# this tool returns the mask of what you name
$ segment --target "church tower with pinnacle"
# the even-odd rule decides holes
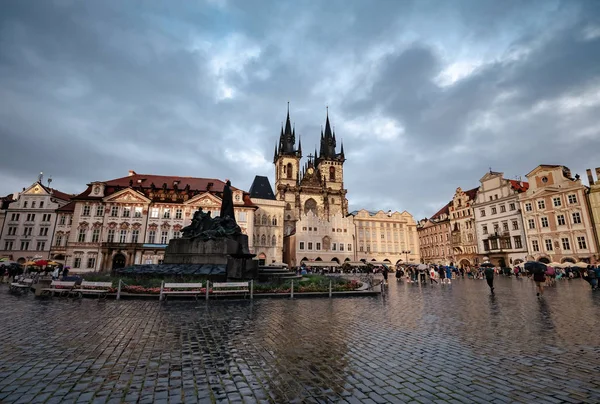
[[[308,161],[301,165],[302,151],[300,138],[296,149],[295,141],[296,133],[291,123],[288,104],[288,108],[285,126],[282,126],[278,142],[275,147],[274,157],[273,161],[275,166],[275,191],[277,199],[285,202],[284,221],[284,235],[290,235],[295,231],[297,223],[302,220],[303,216],[310,214],[327,221],[334,215],[348,215],[348,205],[343,180],[343,164],[345,160],[343,144],[339,153],[336,151],[337,143],[334,131],[332,131],[327,112],[325,131],[321,130],[320,150],[308,155]]]

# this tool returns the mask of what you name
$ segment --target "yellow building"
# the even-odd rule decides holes
[[[595,240],[597,251],[600,251],[600,168],[595,168],[596,176],[596,181],[594,181],[594,178],[590,169],[586,170],[588,178],[590,188],[588,192],[588,196],[589,206],[593,221]],[[598,256],[596,256],[596,263],[598,260]]]

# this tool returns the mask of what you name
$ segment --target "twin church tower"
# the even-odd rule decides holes
[[[289,235],[295,229],[295,225],[302,215],[311,212],[320,218],[327,219],[336,214],[347,215],[348,205],[343,179],[343,166],[345,159],[343,144],[338,154],[336,150],[337,144],[335,132],[331,128],[328,113],[326,118],[325,129],[321,129],[320,148],[318,155],[316,148],[314,153],[307,156],[308,160],[302,165],[302,149],[300,137],[296,148],[296,133],[291,124],[288,103],[288,109],[285,127],[282,126],[279,140],[275,147],[274,157],[275,171],[275,192],[277,200],[285,201],[284,226],[285,234]]]

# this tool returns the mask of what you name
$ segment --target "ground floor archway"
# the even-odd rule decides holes
[[[576,260],[574,258],[568,257],[564,257],[563,259],[562,257],[561,263],[567,263],[565,262],[574,263],[572,264],[576,263]]]
[[[336,262],[338,264],[340,263],[339,259],[336,257],[335,257],[331,259],[332,262]]]
[[[117,269],[119,269],[125,267],[126,262],[126,258],[124,254],[120,253],[118,253],[114,255],[112,262],[112,269],[113,271]]]
[[[550,263],[550,259],[546,257],[540,257],[538,261],[544,263],[544,264],[548,264]]]
[[[461,260],[460,259],[459,266],[464,268],[465,267],[469,267],[473,264],[467,259],[465,258]]]

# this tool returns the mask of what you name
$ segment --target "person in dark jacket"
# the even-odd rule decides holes
[[[490,288],[491,293],[494,294],[494,288],[493,284],[494,280],[494,272],[495,272],[493,267],[485,267],[485,268],[484,272],[487,283]]]
[[[589,283],[590,283],[592,290],[596,290],[598,287],[598,281],[597,277],[596,272],[592,266],[590,266],[587,271],[587,278]]]

